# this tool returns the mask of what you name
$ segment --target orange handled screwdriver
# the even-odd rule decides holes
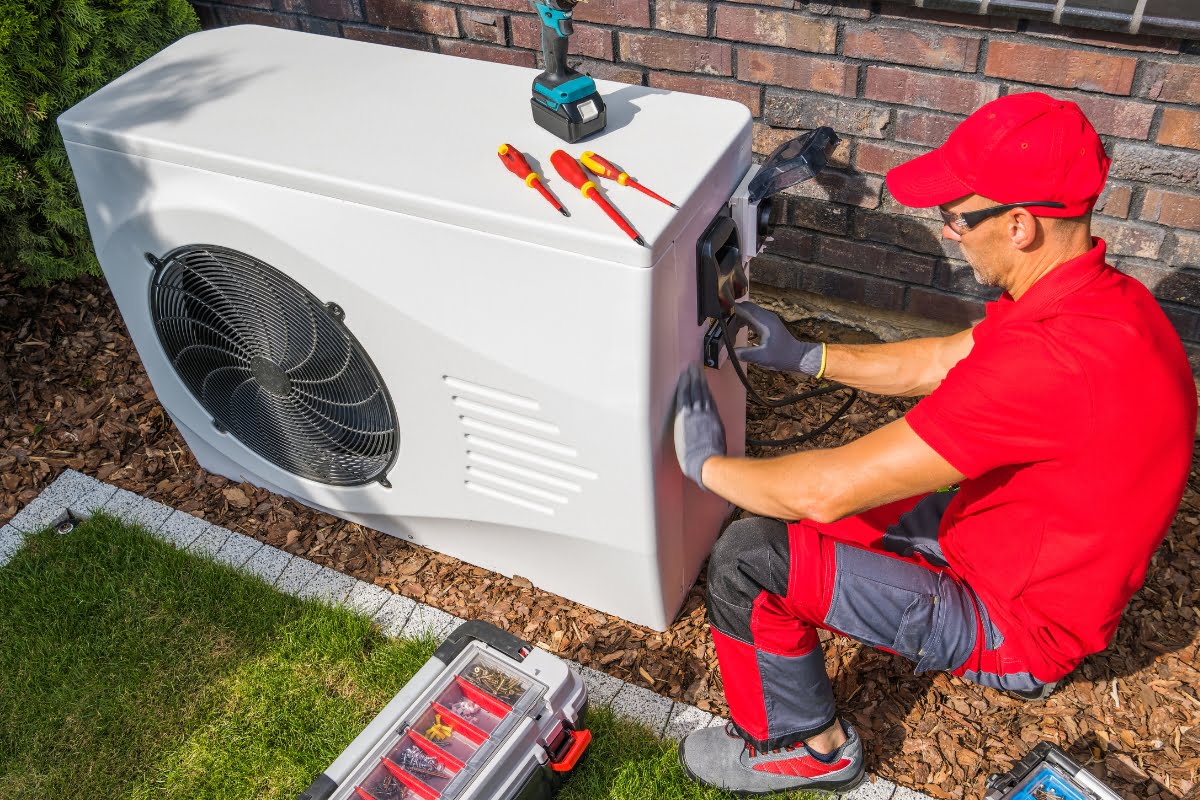
[[[604,212],[608,216],[631,238],[640,245],[645,246],[645,241],[606,199],[601,195],[594,182],[590,181],[575,159],[560,148],[551,154],[551,162],[560,176],[579,189],[582,195],[596,202]]]
[[[616,181],[620,184],[630,186],[657,200],[674,208],[679,209],[677,205],[645,187],[626,173],[619,170],[610,162],[591,151],[584,151],[579,160],[594,174]]]
[[[569,213],[562,205],[543,185],[538,174],[532,170],[520,151],[508,144],[501,144],[498,150],[499,158],[509,170],[525,181],[526,185],[535,189],[562,214],[569,217]]]

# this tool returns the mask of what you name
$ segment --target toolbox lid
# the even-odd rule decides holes
[[[651,266],[701,204],[711,204],[715,193],[727,197],[750,165],[751,118],[747,107],[731,101],[606,81],[596,81],[609,112],[606,130],[571,146],[534,124],[530,107],[531,85],[538,70],[260,26],[233,26],[188,35],[69,109],[58,120],[65,140],[310,192],[634,266]],[[596,179],[602,190],[652,247],[639,247],[551,167],[549,154],[560,147],[575,157],[591,149],[615,163],[647,187],[681,206],[679,212],[627,187]],[[503,166],[496,151],[503,142],[518,148],[573,216],[566,218]]]

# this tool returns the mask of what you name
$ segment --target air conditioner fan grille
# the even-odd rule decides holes
[[[395,411],[387,389],[361,345],[340,320],[340,311],[327,306],[280,271],[248,255],[224,247],[195,245],[178,248],[161,259],[150,291],[151,314],[160,342],[182,381],[218,425],[266,460],[299,476],[333,485],[358,485],[381,479],[392,463],[398,444]]]

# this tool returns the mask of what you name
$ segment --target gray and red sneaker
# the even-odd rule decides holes
[[[848,739],[834,754],[832,762],[827,764],[812,757],[802,743],[772,751],[759,751],[742,739],[730,723],[725,726],[701,729],[690,734],[680,743],[678,752],[680,764],[688,777],[703,784],[742,796],[765,795],[780,792],[803,790],[816,790],[838,793],[852,791],[864,778],[863,750],[861,740],[851,725],[843,723]]]

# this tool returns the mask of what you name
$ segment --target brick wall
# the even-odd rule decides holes
[[[939,145],[962,116],[1001,94],[1036,89],[1079,103],[1103,137],[1113,161],[1108,187],[1097,208],[1093,232],[1107,240],[1111,263],[1151,287],[1186,342],[1200,346],[1200,41],[1063,27],[1050,21],[936,11],[891,2],[767,0],[752,4],[734,0],[592,0],[576,8],[576,34],[571,40],[572,65],[594,77],[718,96],[744,103],[755,117],[754,147],[762,155],[801,131],[828,124],[842,136],[828,174],[791,190],[783,199],[777,238],[754,264],[754,280],[951,322],[978,318],[988,292],[977,285],[954,244],[940,239],[941,224],[933,213],[903,208],[888,195],[882,177],[890,167]],[[205,26],[255,23],[532,67],[541,59],[539,25],[526,0],[472,0],[458,3],[418,0],[230,0],[224,3],[195,3]]]

